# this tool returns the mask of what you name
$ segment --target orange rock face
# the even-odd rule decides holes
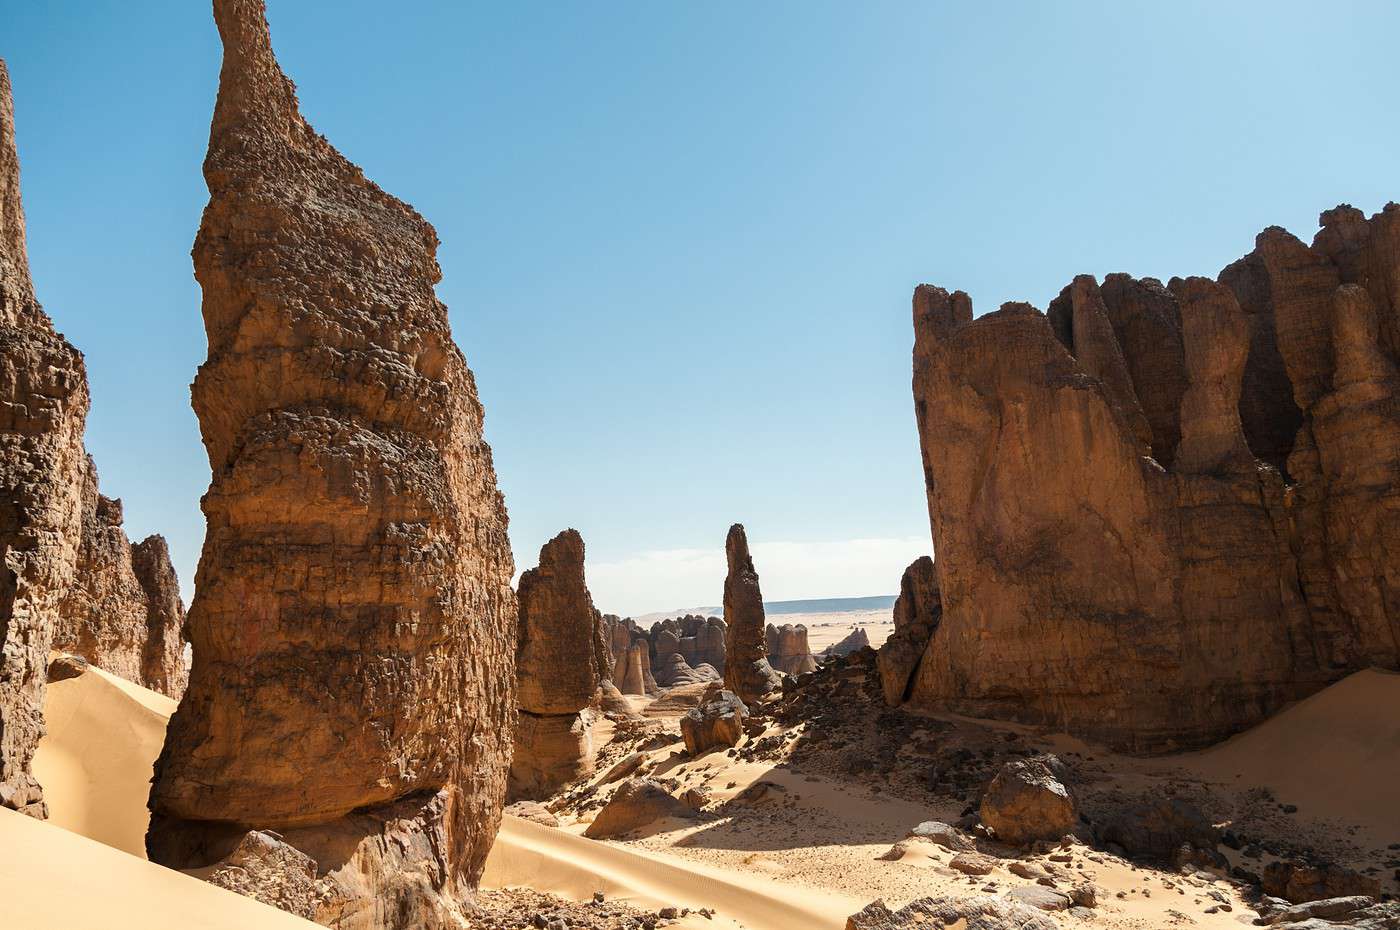
[[[1146,280],[1077,277],[1044,315],[1020,303],[973,320],[968,296],[922,285],[915,293],[914,394],[924,460],[942,611],[905,695],[916,703],[1058,726],[1134,751],[1157,751],[1209,743],[1250,725],[1283,705],[1359,667],[1400,664],[1400,384],[1395,367],[1400,341],[1400,205],[1367,219],[1347,206],[1328,213],[1311,248],[1278,228],[1261,233],[1255,252],[1211,279]]]
[[[554,793],[561,785],[592,772],[597,754],[591,734],[598,694],[609,659],[601,615],[594,605],[585,581],[583,540],[577,531],[569,528],[541,548],[539,565],[523,573],[518,584],[519,614],[516,671],[519,712],[508,789],[509,799],[541,799]]]
[[[736,524],[730,528],[726,542],[728,573],[725,581],[723,601],[727,631],[724,679],[725,686],[745,702],[755,702],[780,688],[781,678],[768,662],[765,629],[765,617],[759,578],[749,553],[744,526]]]
[[[133,546],[122,529],[122,502],[99,495],[96,469],[90,456],[86,460],[82,498],[81,540],[74,579],[62,602],[52,648],[79,655],[104,670],[178,700],[189,677],[184,657],[184,610],[165,539],[156,534]]]
[[[794,676],[816,670],[815,659],[810,651],[807,628],[801,624],[784,624],[778,627],[768,623],[765,630],[765,638],[769,663],[777,671]]]
[[[0,59],[0,805],[41,818],[47,815],[40,788],[30,772],[31,759],[43,731],[43,703],[49,652],[63,597],[74,575],[81,524],[81,496],[85,459],[82,441],[89,396],[83,357],[58,333],[36,299],[29,269],[14,131],[14,109],[8,70]]]
[[[215,0],[224,58],[204,172],[211,196],[193,250],[210,350],[191,391],[214,476],[203,502],[207,533],[187,625],[193,649],[191,677],[156,766],[148,847],[152,860],[179,867],[209,864],[229,854],[246,831],[270,828],[317,861],[326,890],[316,919],[346,928],[451,927],[480,875],[503,805],[515,703],[513,664],[517,621],[506,513],[482,430],[482,407],[433,286],[440,280],[434,229],[413,209],[379,189],[300,117],[294,90],[273,57],[262,0]]]

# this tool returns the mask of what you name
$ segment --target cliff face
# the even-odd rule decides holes
[[[133,547],[122,528],[122,502],[99,495],[96,469],[89,455],[85,462],[82,496],[81,534],[75,576],[61,603],[52,648],[76,654],[108,672],[178,699],[189,676],[184,662],[183,609],[176,578],[163,537],[152,536]]]
[[[475,386],[437,297],[436,233],[413,209],[379,189],[306,123],[272,52],[262,0],[214,0],[225,56],[204,171],[211,196],[193,249],[210,352],[191,389],[214,478],[203,502],[208,530],[187,625],[194,655],[189,686],[173,719],[152,786],[151,859],[175,867],[206,865],[229,854],[247,830],[269,828],[316,861],[325,890],[316,919],[346,928],[448,927],[460,918],[458,902],[474,889],[499,822],[510,752],[517,615],[505,507],[496,483]]]
[[[43,703],[49,652],[61,601],[74,574],[81,521],[80,501],[84,463],[82,437],[90,399],[82,355],[57,333],[35,297],[28,264],[24,215],[21,203],[12,93],[7,68],[0,59],[0,805],[42,818],[47,815],[41,791],[29,767],[43,728]]]
[[[584,543],[577,530],[567,529],[541,548],[538,566],[523,573],[518,584],[519,628],[516,655],[516,674],[519,711],[508,791],[510,798],[539,799],[550,795],[563,784],[593,771],[596,753],[592,738],[593,710],[603,678],[599,671],[606,663],[603,624],[586,584],[584,569]]]
[[[759,579],[749,552],[745,531],[743,525],[735,524],[729,530],[726,541],[726,551],[728,571],[724,586],[723,603],[727,632],[724,677],[725,686],[746,703],[757,702],[780,687],[781,678],[768,662],[764,611]]]
[[[1328,212],[1312,248],[1276,228],[1260,235],[1255,252],[1211,279],[1144,280],[1076,278],[1044,314],[1019,303],[973,320],[968,296],[922,285],[915,293],[914,395],[925,468],[942,610],[906,693],[916,703],[1060,726],[1128,750],[1155,751],[1214,742],[1355,668],[1400,665],[1400,517],[1400,394],[1395,365],[1400,334],[1400,207],[1393,205],[1369,221],[1348,207]]]

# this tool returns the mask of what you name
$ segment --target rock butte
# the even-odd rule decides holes
[[[541,548],[538,566],[523,573],[518,584],[519,624],[516,658],[517,695],[519,710],[508,788],[508,799],[540,799],[550,796],[563,784],[593,772],[596,756],[592,733],[602,683],[611,670],[611,659],[601,617],[588,590],[584,570],[584,543],[578,531],[568,528]]]
[[[194,667],[154,773],[147,847],[153,861],[180,868],[209,866],[231,853],[249,830],[270,829],[318,863],[318,921],[344,928],[443,928],[461,921],[460,902],[474,892],[502,810],[515,707],[513,663],[517,620],[505,507],[496,483],[475,386],[433,288],[440,278],[434,229],[410,207],[382,191],[308,125],[273,54],[262,0],[214,0],[224,57],[204,172],[210,195],[193,252],[210,351],[191,390],[214,477],[203,501],[207,532],[188,624]]]
[[[1129,750],[1151,752],[1211,744],[1359,667],[1400,667],[1400,208],[1392,204],[1370,219],[1348,205],[1326,212],[1311,247],[1276,226],[1259,234],[1254,251],[1211,279],[1136,280],[1124,275],[1076,278],[1043,314],[1024,304],[1010,304],[974,320],[968,295],[923,285],[914,291],[914,392],[943,610],[906,692],[913,703],[1055,726]]]
[[[54,634],[53,649],[79,655],[108,672],[178,700],[189,676],[184,659],[184,610],[165,538],[155,534],[133,546],[122,529],[122,502],[99,495],[96,469],[89,455],[86,461],[82,494],[82,529],[75,576],[60,606],[59,625]]]
[[[729,530],[726,541],[728,572],[724,585],[723,606],[728,629],[724,676],[725,686],[746,703],[759,701],[780,687],[781,677],[770,665],[767,656],[763,603],[758,576],[749,553],[744,526],[735,523]]]
[[[59,334],[35,297],[28,261],[15,138],[13,97],[6,64],[0,59],[0,805],[41,818],[47,816],[40,788],[29,768],[43,731],[43,704],[49,653],[62,599],[75,573],[82,522],[81,501],[85,460],[82,439],[90,399],[83,356]]]
[[[780,626],[768,624],[765,630],[765,639],[769,663],[777,671],[791,675],[803,674],[815,670],[816,664],[808,643],[808,631],[804,624],[784,624]]]

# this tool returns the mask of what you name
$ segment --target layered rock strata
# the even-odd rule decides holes
[[[508,799],[540,799],[550,795],[563,784],[593,772],[597,754],[592,735],[603,678],[600,672],[608,660],[602,619],[587,588],[584,569],[584,543],[578,531],[569,528],[541,548],[538,566],[523,573],[518,584],[519,624],[516,654],[516,674],[519,711],[508,789]]]
[[[100,495],[96,469],[89,455],[84,470],[81,537],[74,579],[62,602],[52,648],[80,656],[108,672],[178,700],[189,677],[184,655],[184,609],[165,538],[155,534],[133,546],[124,532],[122,502]]]
[[[22,209],[11,84],[5,63],[0,59],[0,805],[41,818],[47,816],[41,790],[29,767],[43,731],[43,706],[47,666],[61,603],[75,572],[80,538],[84,456],[82,441],[90,394],[82,355],[57,332],[35,296],[28,263],[24,214]]]
[[[1139,280],[1076,278],[1043,315],[1026,304],[1009,304],[974,321],[968,295],[921,285],[914,294],[914,391],[943,609],[906,694],[915,703],[1058,726],[1130,751],[1160,751],[1215,742],[1357,668],[1400,666],[1400,261],[1400,205],[1368,218],[1349,206],[1326,212],[1311,247],[1277,227],[1260,234],[1254,251],[1211,279]]]
[[[454,927],[478,880],[502,812],[515,711],[514,662],[517,616],[505,509],[482,430],[482,407],[434,286],[440,278],[434,230],[419,214],[372,183],[300,117],[294,88],[274,60],[262,0],[214,0],[224,57],[204,174],[211,194],[193,252],[210,348],[191,391],[214,477],[203,504],[208,526],[188,622],[194,667],[155,770],[147,848],[153,861],[179,868],[210,866],[230,854],[248,831],[270,829],[318,863],[317,921],[345,928]]]
[[[758,702],[781,687],[781,678],[768,661],[762,596],[758,576],[749,552],[745,531],[743,525],[735,524],[729,530],[726,541],[728,571],[724,586],[723,602],[727,632],[724,680],[726,687],[747,703]]]

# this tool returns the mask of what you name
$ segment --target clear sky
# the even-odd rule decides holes
[[[584,533],[594,596],[604,610],[637,613],[720,601],[723,539],[730,522],[745,522],[769,599],[894,593],[903,565],[931,548],[910,393],[910,290],[921,280],[969,291],[981,312],[1013,298],[1044,305],[1075,273],[1215,274],[1273,223],[1311,239],[1319,211],[1347,201],[1371,213],[1400,195],[1400,127],[1396,97],[1400,4],[1392,2],[952,3],[707,2],[471,3],[443,0],[269,0],[275,47],[311,123],[382,186],[415,206],[441,234],[442,296],[480,387],[519,569],[534,564],[540,544],[567,525]],[[204,525],[197,503],[210,478],[187,388],[207,350],[188,253],[207,197],[200,172],[221,57],[208,3],[197,0],[0,0],[0,52],[12,70],[33,272],[41,301],[86,357],[94,396],[87,437],[107,495],[124,498],[129,534],[165,533],[188,598]]]

